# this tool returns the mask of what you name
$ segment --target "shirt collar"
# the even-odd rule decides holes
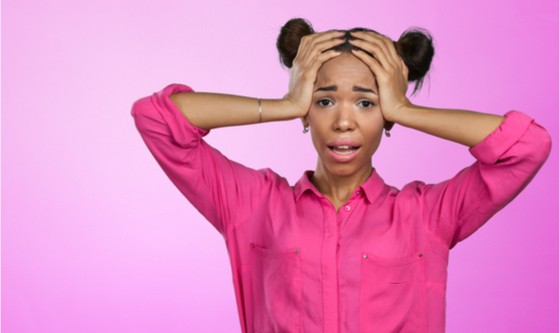
[[[366,198],[369,203],[373,203],[382,191],[385,186],[386,186],[382,178],[381,178],[373,167],[372,173],[368,179],[364,183],[358,187],[357,191],[362,191]],[[316,196],[321,197],[323,196],[315,186],[310,180],[314,172],[309,170],[302,175],[302,176],[294,186],[294,193],[296,201],[300,199],[305,192],[309,191],[315,194]]]

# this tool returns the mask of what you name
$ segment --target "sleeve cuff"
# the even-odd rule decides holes
[[[503,122],[499,125],[497,129],[491,133],[482,141],[469,149],[470,152],[476,159],[485,164],[495,164],[505,152],[521,138],[527,130],[533,120],[530,116],[518,111],[510,111],[505,114]]]
[[[194,138],[199,139],[209,133],[209,130],[202,129],[190,123],[187,119],[169,98],[171,94],[181,92],[193,92],[193,89],[188,86],[180,84],[170,84],[160,91],[153,94],[152,99],[153,103],[158,106],[158,110],[166,123],[169,127],[172,136],[176,142],[182,145],[190,145]]]

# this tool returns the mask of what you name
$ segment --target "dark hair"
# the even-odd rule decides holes
[[[397,52],[409,69],[408,82],[415,82],[413,94],[417,92],[422,86],[424,78],[429,70],[434,55],[434,51],[431,34],[428,31],[420,28],[412,28],[405,31],[394,44]],[[295,18],[290,20],[282,27],[276,43],[280,58],[281,63],[290,69],[296,56],[302,37],[315,33],[312,26],[307,20],[300,18]],[[362,31],[377,31],[365,28],[354,28],[346,31],[345,42],[332,49],[348,53],[357,48],[348,42],[353,38],[349,32]]]

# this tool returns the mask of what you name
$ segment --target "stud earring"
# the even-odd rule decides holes
[[[390,130],[387,130],[386,128],[385,133],[386,137],[391,137],[391,135]]]
[[[309,132],[309,126],[304,126],[303,130],[303,134],[307,134],[305,133]]]

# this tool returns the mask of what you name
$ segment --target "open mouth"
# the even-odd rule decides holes
[[[349,155],[353,153],[359,149],[361,147],[359,146],[340,145],[338,146],[328,146],[329,149],[338,154],[343,155]]]

